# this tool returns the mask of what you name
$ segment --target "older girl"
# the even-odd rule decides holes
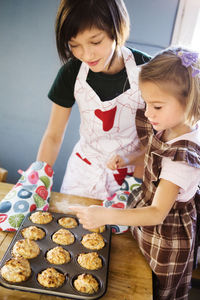
[[[81,118],[80,131],[80,139],[76,145],[70,158],[68,164],[60,192],[102,199],[112,195],[115,190],[119,188],[127,173],[132,175],[134,167],[130,165],[125,168],[113,171],[107,168],[107,162],[116,152],[125,155],[137,151],[139,142],[134,124],[136,110],[145,106],[138,91],[138,77],[139,71],[137,66],[149,60],[148,56],[138,51],[126,48],[124,44],[129,34],[129,18],[123,0],[61,0],[56,21],[56,36],[58,53],[64,64],[58,73],[49,93],[49,97],[53,102],[51,117],[38,152],[37,160],[46,162],[52,166],[57,157],[72,108],[75,102],[78,104]]]
[[[105,199],[113,194],[121,185],[125,176],[133,173],[134,165],[112,171],[107,166],[107,162],[116,152],[125,155],[133,152],[137,154],[139,142],[134,124],[136,110],[144,106],[144,102],[141,98],[138,89],[138,77],[139,71],[137,66],[149,60],[148,56],[136,50],[130,49],[124,46],[129,34],[129,17],[123,0],[61,0],[58,9],[56,21],[56,38],[58,53],[64,64],[59,71],[48,95],[53,102],[51,115],[38,152],[37,159],[23,175],[15,188],[15,193],[7,195],[12,198],[7,208],[7,218],[1,225],[1,230],[9,230],[13,225],[9,223],[9,216],[18,218],[17,213],[13,208],[23,197],[23,215],[19,222],[15,225],[15,229],[19,226],[25,214],[34,208],[48,209],[47,199],[49,198],[53,180],[53,172],[52,168],[58,155],[74,102],[78,104],[81,118],[80,131],[80,139],[75,146],[68,163],[60,192],[101,199]],[[40,182],[36,184],[35,179],[39,178],[39,172],[46,175],[44,183],[49,192],[45,191],[45,200],[37,193]],[[0,208],[0,214],[5,212],[4,206]],[[24,200],[24,189],[27,190],[25,197],[29,200]],[[5,206],[8,202],[7,196],[4,202]],[[136,155],[133,163],[136,163]],[[31,175],[35,176],[33,181]]]

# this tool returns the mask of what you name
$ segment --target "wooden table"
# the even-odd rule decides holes
[[[152,273],[143,256],[138,248],[136,243],[129,232],[119,235],[112,234],[109,271],[108,280],[108,286],[106,294],[100,299],[105,300],[152,300]],[[69,205],[74,204],[88,205],[95,204],[99,205],[101,201],[69,195],[53,192],[52,191],[51,198],[50,211],[55,212],[61,212],[65,213],[69,212],[67,208]],[[0,300],[17,300],[21,299],[38,300],[60,300],[64,298],[59,297],[19,291],[4,288],[0,286]],[[1,260],[10,243],[15,233],[0,232],[0,258]],[[5,183],[0,183],[0,201],[6,195],[13,186],[13,185]]]

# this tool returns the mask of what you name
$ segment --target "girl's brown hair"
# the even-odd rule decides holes
[[[129,18],[128,13],[123,0],[61,0],[57,13],[56,21],[55,25],[56,39],[57,48],[59,56],[62,62],[66,62],[72,55],[72,54],[69,48],[68,43],[72,37],[74,37],[80,32],[92,27],[96,27],[99,29],[106,31],[109,36],[112,40],[115,40],[117,45],[123,45],[128,37],[129,33]]]
[[[184,49],[180,47],[169,48],[157,54],[151,61],[146,64],[142,66],[139,78],[141,82],[145,82],[149,81],[155,83],[160,86],[161,89],[163,89],[174,96],[183,106],[186,112],[186,124],[192,125],[196,123],[200,118],[200,75],[192,76],[193,70],[192,66],[200,70],[200,60],[188,67],[185,67],[182,63],[181,57],[181,53],[186,51],[191,52],[190,50]]]

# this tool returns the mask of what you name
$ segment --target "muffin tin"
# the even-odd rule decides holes
[[[0,276],[0,284],[4,287],[23,291],[32,292],[75,299],[97,299],[101,297],[105,294],[107,287],[109,262],[111,235],[111,227],[106,224],[106,230],[100,234],[104,237],[105,244],[104,248],[97,250],[91,250],[86,248],[81,244],[81,240],[84,235],[92,232],[84,229],[80,223],[76,228],[66,228],[74,234],[75,238],[75,242],[70,245],[59,245],[53,242],[51,238],[56,231],[64,227],[58,224],[58,220],[62,217],[73,217],[78,221],[74,215],[57,213],[52,213],[53,219],[49,224],[34,224],[29,218],[31,214],[27,215],[17,232],[5,254],[0,264],[0,268],[4,265],[6,261],[10,259],[12,256],[11,252],[14,245],[19,239],[23,239],[21,232],[22,229],[29,226],[34,225],[44,230],[46,234],[43,239],[35,241],[41,249],[40,254],[35,258],[29,260],[32,272],[31,276],[26,281],[19,283],[9,283]],[[60,288],[46,288],[40,285],[37,279],[37,274],[49,267],[52,267],[65,275],[65,282]],[[73,287],[73,282],[77,277],[81,273],[92,274],[99,283],[99,289],[96,293],[90,294],[81,293]],[[83,268],[78,264],[77,259],[78,254],[83,253],[87,253],[89,252],[97,252],[102,260],[103,268],[96,270],[88,270]],[[70,262],[62,265],[55,265],[48,262],[46,256],[47,251],[57,246],[61,246],[69,252],[71,256]]]

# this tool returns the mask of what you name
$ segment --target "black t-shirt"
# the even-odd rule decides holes
[[[71,108],[75,102],[74,93],[74,87],[77,76],[81,65],[81,61],[74,58],[70,60],[60,68],[51,88],[48,94],[49,99],[50,99],[55,103],[61,106]],[[127,74],[125,66],[121,71],[115,74],[106,74],[102,72],[94,72],[89,70],[87,78],[88,83],[96,93],[102,101],[108,101],[113,99],[124,92],[130,88],[129,82],[127,79]],[[141,65],[149,61],[151,57],[144,53],[140,51],[133,49],[128,48],[132,51],[137,65]]]

